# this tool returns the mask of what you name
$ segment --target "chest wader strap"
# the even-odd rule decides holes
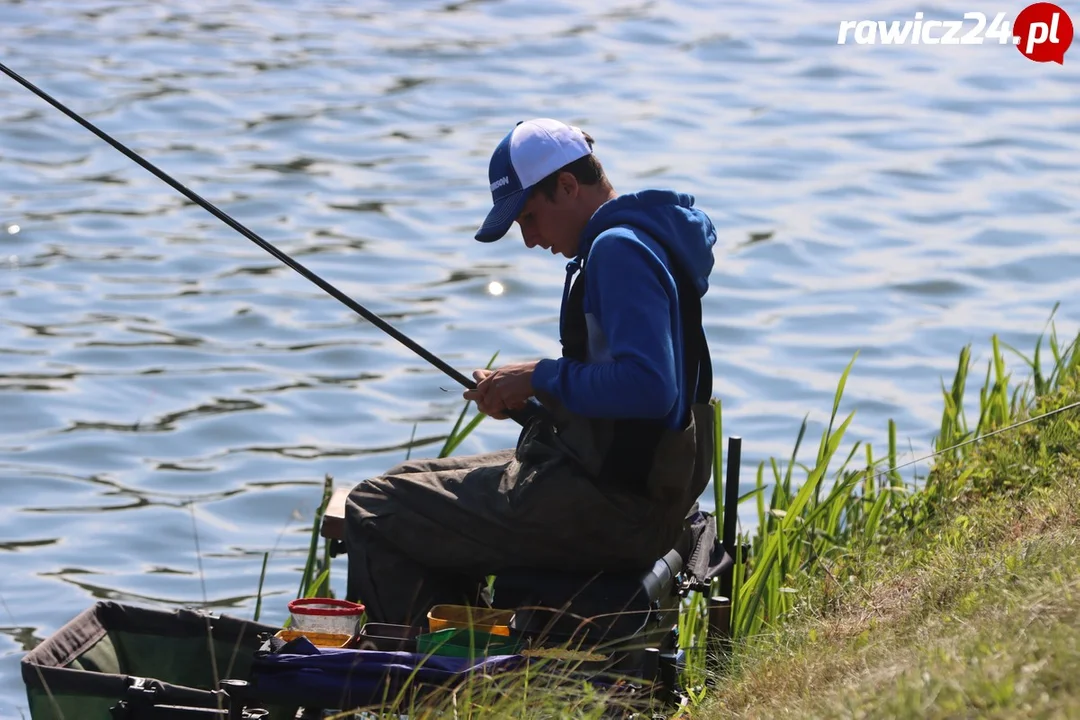
[[[597,481],[600,485],[615,486],[632,492],[647,494],[647,484],[657,447],[668,430],[662,419],[617,419],[611,421],[611,441],[607,448]],[[712,390],[712,367],[702,323],[701,302],[694,285],[683,269],[673,264],[672,270],[676,283],[680,322],[683,333],[683,378],[686,385],[694,378],[693,403],[709,403]],[[564,357],[585,361],[588,333],[584,310],[585,271],[574,282],[567,296],[567,303],[560,323]],[[685,430],[690,421],[690,409],[688,405],[686,418],[680,430]]]

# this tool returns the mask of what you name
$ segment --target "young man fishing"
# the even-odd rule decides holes
[[[499,420],[522,410],[534,396],[548,412],[526,422],[515,449],[473,456],[407,462],[354,488],[347,501],[348,596],[365,603],[371,621],[419,625],[435,603],[483,604],[483,579],[513,567],[591,572],[644,569],[674,547],[683,533],[685,518],[708,483],[712,459],[711,363],[701,324],[701,301],[713,266],[714,226],[689,195],[659,189],[617,196],[592,150],[593,139],[578,129],[548,118],[520,122],[496,147],[488,167],[493,206],[475,238],[483,242],[497,241],[517,222],[527,248],[540,247],[569,258],[560,315],[561,357],[474,371],[477,388],[463,393],[483,412]]]

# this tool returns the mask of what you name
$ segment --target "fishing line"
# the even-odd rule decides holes
[[[875,481],[885,475],[924,461],[940,455],[992,437],[1008,431],[1080,406],[1079,401],[1034,417],[1030,418],[970,439],[949,447],[939,450],[924,457],[916,459],[881,472],[874,477]]]

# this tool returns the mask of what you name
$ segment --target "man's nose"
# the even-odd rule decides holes
[[[532,248],[537,246],[539,239],[535,233],[530,231],[525,231],[523,228],[522,235],[525,244],[527,248]]]

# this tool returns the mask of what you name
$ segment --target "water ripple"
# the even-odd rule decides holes
[[[322,0],[304,8],[242,0],[190,4],[39,0],[0,6],[5,62],[464,372],[484,365],[496,350],[505,361],[555,354],[563,262],[531,254],[513,239],[482,246],[469,239],[490,203],[485,189],[488,152],[515,121],[539,114],[564,118],[589,130],[617,189],[670,185],[693,193],[720,229],[716,268],[703,310],[728,432],[746,438],[744,479],[768,455],[787,456],[803,416],[820,432],[842,367],[859,351],[844,407],[857,410],[850,437],[882,444],[888,417],[895,418],[908,459],[925,453],[939,424],[940,378],[952,376],[959,347],[970,342],[981,369],[994,331],[1015,348],[1030,349],[1056,303],[1061,338],[1076,335],[1080,187],[1073,162],[1080,147],[1074,67],[1032,64],[1010,48],[836,45],[840,20],[911,17],[911,8],[890,1],[716,5],[702,0],[532,3],[520,0],[353,4]],[[0,554],[6,563],[0,610],[0,716],[17,716],[23,699],[17,656],[98,598],[251,613],[263,552],[271,552],[265,611],[271,621],[283,620],[324,473],[346,484],[378,473],[407,456],[435,453],[461,406],[451,381],[6,77],[0,88],[0,415]],[[459,452],[491,451],[515,441],[515,427],[487,421]]]

